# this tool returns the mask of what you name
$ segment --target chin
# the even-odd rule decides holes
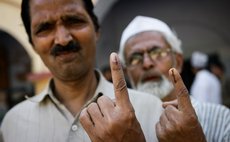
[[[159,81],[155,82],[151,81],[143,83],[138,83],[137,88],[137,90],[145,92],[156,96],[161,99],[164,98],[169,95],[169,94],[173,89],[174,88],[173,85],[166,77],[162,76],[162,79]]]

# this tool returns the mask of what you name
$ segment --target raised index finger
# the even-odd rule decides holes
[[[131,107],[131,103],[130,102],[126,85],[126,83],[123,72],[122,67],[120,63],[118,55],[115,53],[111,53],[110,58],[110,63],[112,78],[114,87],[114,91],[116,100],[116,105],[118,105],[120,107]]]
[[[178,109],[181,111],[194,113],[194,110],[190,100],[189,94],[187,89],[183,82],[181,77],[177,70],[173,68],[169,70],[169,74],[172,82],[173,82],[175,88],[174,90],[174,94],[175,92],[177,97],[178,103]]]

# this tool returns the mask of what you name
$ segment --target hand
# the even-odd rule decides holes
[[[111,70],[114,87],[115,96],[115,100],[111,100],[108,96],[103,96],[99,97],[96,103],[92,103],[80,113],[80,121],[85,130],[88,134],[90,138],[93,142],[132,142],[136,141],[140,142],[144,142],[145,138],[143,132],[139,123],[135,115],[134,109],[130,101],[122,69],[116,53],[112,53],[110,56],[110,60]]]
[[[185,86],[179,74],[176,70],[177,69],[171,69],[170,68],[169,73],[170,78],[173,83],[175,88],[173,93],[176,93],[177,98],[178,99],[173,101],[164,103],[163,106],[165,109],[160,118],[160,120],[156,125],[156,133],[159,141],[162,142],[206,142],[205,136],[199,122],[194,109],[191,103],[187,88]]]

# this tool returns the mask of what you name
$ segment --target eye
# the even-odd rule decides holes
[[[35,30],[35,34],[37,35],[45,32],[50,30],[54,27],[52,23],[43,23],[39,25],[38,25],[36,29]]]
[[[129,60],[129,65],[137,65],[141,63],[143,59],[143,55],[139,53],[136,53],[132,55]]]
[[[158,55],[162,58],[163,58],[167,56],[168,54],[168,52],[166,51],[160,51],[162,52]]]
[[[154,50],[150,50],[149,53],[149,54],[152,60],[153,59],[154,60],[158,58],[159,54],[159,50],[153,49]]]
[[[167,57],[170,51],[169,49],[157,49],[153,51],[150,51],[149,53],[150,55],[153,60],[156,59],[156,60],[160,60],[166,57],[166,55]]]

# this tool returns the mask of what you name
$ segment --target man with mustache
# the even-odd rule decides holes
[[[136,16],[130,23],[123,32],[121,37],[119,54],[124,67],[130,80],[132,87],[137,90],[149,93],[158,97],[164,102],[173,101],[174,106],[177,108],[177,102],[175,101],[178,97],[172,82],[168,74],[168,70],[173,67],[177,69],[180,72],[182,68],[183,60],[183,55],[181,46],[181,42],[173,31],[169,28],[167,24],[157,19],[149,17],[141,16]],[[196,111],[197,115],[207,139],[208,142],[230,142],[230,111],[226,107],[218,105],[212,104],[203,103],[199,103],[195,100],[191,98],[192,104]]]
[[[96,17],[93,12],[93,5],[91,0],[23,0],[21,16],[30,42],[33,46],[35,50],[52,73],[53,77],[46,88],[39,94],[21,103],[8,112],[3,121],[1,128],[5,142],[87,142],[91,141],[96,142],[140,142],[149,141],[153,142],[158,141],[157,137],[164,142],[169,140],[165,138],[161,139],[163,133],[175,138],[177,130],[173,128],[169,133],[163,130],[164,125],[160,125],[158,122],[160,116],[165,117],[160,99],[150,95],[132,90],[127,89],[118,55],[113,52],[110,57],[110,65],[112,74],[113,84],[108,82],[102,77],[101,73],[94,68],[95,64],[96,44],[99,37],[99,27]],[[188,130],[179,129],[183,132],[177,139],[181,141],[185,140],[204,142],[205,138],[199,123],[195,117],[193,109],[185,107],[183,103],[179,103],[183,113],[178,114],[181,123],[190,124],[195,126]],[[184,100],[188,101],[186,92],[180,91],[184,89],[183,84],[177,73],[170,73],[174,78],[177,91],[182,96],[177,101]],[[191,135],[196,135],[192,140]],[[157,123],[157,129],[154,128]]]
[[[93,5],[91,0],[23,0],[21,7],[21,15],[29,40],[37,54],[39,55],[44,63],[49,69],[53,76],[46,88],[41,93],[30,98],[16,106],[7,113],[2,123],[1,128],[3,136],[5,142],[62,142],[117,141],[157,141],[154,126],[158,120],[162,111],[161,101],[157,98],[143,95],[147,97],[140,97],[139,93],[135,91],[127,91],[122,71],[117,54],[111,54],[111,68],[114,84],[108,82],[102,77],[101,73],[94,68],[95,64],[96,44],[99,37],[99,26],[97,18],[93,12]],[[139,102],[140,98],[144,99],[146,102]],[[142,106],[150,107],[144,111]],[[104,135],[109,134],[110,136]]]

